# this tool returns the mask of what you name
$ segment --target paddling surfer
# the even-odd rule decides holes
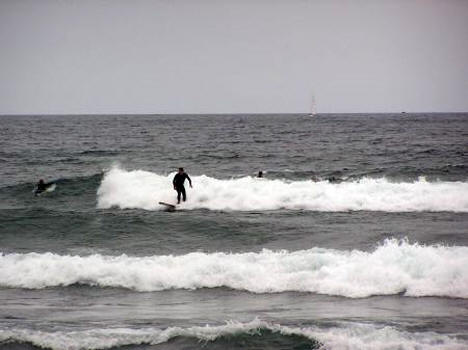
[[[36,196],[42,193],[43,192],[45,192],[48,188],[54,184],[53,182],[47,183],[45,183],[43,179],[40,179],[36,186],[36,187],[34,191],[34,195]]]

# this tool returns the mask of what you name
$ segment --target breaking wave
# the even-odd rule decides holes
[[[468,247],[426,246],[401,240],[389,239],[370,252],[355,250],[347,251],[319,248],[289,252],[285,250],[273,251],[265,249],[259,252],[237,253],[209,253],[195,252],[179,256],[167,255],[163,256],[131,257],[126,255],[112,256],[97,254],[86,256],[61,255],[50,253],[0,254],[0,286],[36,289],[77,284],[104,287],[119,287],[142,291],[159,291],[171,289],[191,289],[224,287],[256,293],[275,293],[291,291],[308,292],[356,298],[368,297],[373,295],[436,296],[459,298],[468,298]]]
[[[355,181],[338,183],[304,181],[291,181],[253,178],[249,176],[237,179],[222,180],[203,175],[192,177],[194,188],[187,187],[188,201],[179,206],[183,209],[231,210],[236,211],[291,209],[296,210],[329,211],[340,211],[361,210],[394,212],[439,211],[468,212],[468,182],[429,182],[422,178],[417,181],[395,183],[383,178],[378,179],[364,178]],[[176,195],[171,183],[173,174],[166,176],[142,170],[128,171],[115,167],[105,174],[97,192],[97,206],[102,209],[116,207],[124,209],[137,208],[152,210],[163,209],[157,202],[162,201],[174,203]]]
[[[246,323],[231,321],[223,325],[214,325],[183,327],[169,327],[165,329],[153,328],[134,329],[128,328],[99,329],[76,331],[63,331],[47,332],[34,330],[18,329],[0,330],[0,343],[4,344],[21,343],[28,343],[41,348],[67,350],[90,349],[106,349],[146,344],[151,345],[169,343],[177,338],[182,339],[180,347],[210,349],[211,344],[220,346],[224,345],[230,348],[256,349],[280,344],[289,348],[295,348],[301,343],[301,348],[320,349],[344,349],[375,350],[384,349],[388,350],[445,349],[457,350],[466,349],[467,342],[452,336],[426,332],[411,333],[388,326],[374,326],[356,323],[344,323],[328,328],[321,328],[316,326],[304,327],[294,327],[271,323],[256,319]]]

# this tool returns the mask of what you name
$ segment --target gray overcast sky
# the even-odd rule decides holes
[[[151,1],[129,0],[54,0],[0,0],[0,114],[57,113],[257,113],[310,112],[314,95],[316,112],[409,112],[468,111],[468,0],[238,0],[157,0]]]

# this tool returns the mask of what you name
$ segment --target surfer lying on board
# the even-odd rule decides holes
[[[36,188],[34,191],[34,195],[36,196],[43,192],[47,190],[47,188],[54,184],[52,183],[54,182],[46,183],[45,183],[43,179],[40,179],[36,186]]]
[[[190,178],[187,173],[185,173],[183,168],[179,168],[178,173],[174,176],[173,183],[174,188],[177,192],[177,200],[178,200],[177,204],[180,204],[181,195],[182,193],[183,201],[186,201],[186,192],[184,187],[184,183],[185,179],[188,179],[191,189],[192,187],[192,182]]]

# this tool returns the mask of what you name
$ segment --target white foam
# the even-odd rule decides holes
[[[233,321],[228,322],[224,325],[216,326],[171,327],[164,329],[152,328],[134,329],[126,328],[98,329],[79,331],[66,331],[46,332],[34,330],[16,329],[0,330],[0,342],[12,341],[21,342],[28,342],[41,347],[52,349],[70,350],[87,349],[104,349],[129,345],[149,344],[154,345],[164,343],[177,336],[191,337],[204,341],[214,341],[220,337],[229,335],[246,334],[254,335],[261,334],[261,330],[266,330],[286,336],[291,335],[301,336],[323,344],[323,349],[336,350],[368,350],[392,349],[405,350],[427,349],[432,350],[457,350],[466,349],[468,343],[455,337],[428,332],[411,333],[398,330],[392,327],[381,327],[356,323],[345,323],[338,327],[324,328],[314,327],[288,327],[255,319],[250,322],[244,323]]]
[[[335,184],[326,182],[270,180],[247,177],[225,180],[217,179],[202,175],[192,177],[194,188],[186,186],[188,201],[180,206],[185,209],[199,209],[244,211],[255,210],[298,209],[318,211],[339,211],[360,210],[393,212],[436,211],[468,212],[468,182],[427,182],[423,177],[416,182],[394,183],[384,178],[378,179],[364,178],[358,181]],[[98,208],[140,208],[150,210],[164,209],[157,203],[161,201],[175,203],[176,193],[172,188],[172,175],[165,176],[142,170],[128,171],[115,167],[106,173],[98,189]]]
[[[86,256],[59,255],[51,253],[0,254],[0,287],[40,288],[59,286],[66,286],[77,283],[107,287],[122,287],[140,291],[158,291],[170,289],[190,289],[224,287],[258,293],[273,293],[289,291],[311,292],[355,298],[376,295],[402,294],[408,296],[439,296],[468,298],[468,247],[425,246],[392,239],[386,241],[372,252],[358,251],[340,251],[331,249],[317,248],[292,252],[264,250],[260,252],[240,253],[209,253],[196,252],[178,256],[131,257],[126,255],[110,256],[97,254]]]
[[[418,350],[422,349],[429,350],[467,350],[468,342],[451,336],[439,334],[432,332],[419,332],[411,333],[406,331],[402,331],[390,326],[378,326],[366,324],[352,323],[345,323],[342,327],[322,328],[315,327],[307,328],[288,328],[280,330],[284,334],[288,334],[303,335],[310,339],[316,339],[324,346],[320,349],[327,350]]]

